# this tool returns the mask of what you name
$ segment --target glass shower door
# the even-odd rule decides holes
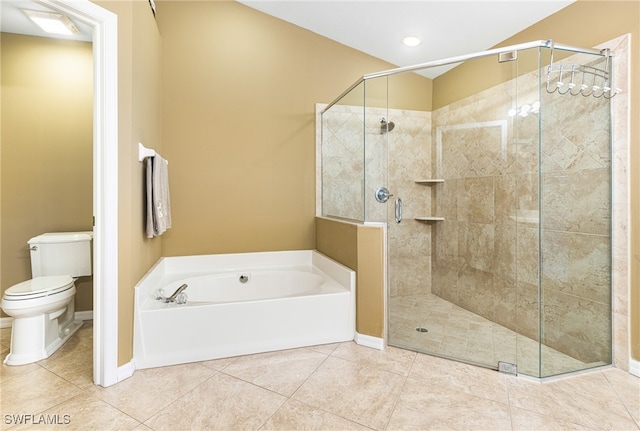
[[[471,60],[462,66],[474,68],[474,63],[491,61],[495,75],[485,76],[478,73],[473,79],[487,81],[479,85],[482,91],[428,112],[417,112],[399,109],[394,131],[389,133],[389,183],[403,201],[403,221],[396,224],[394,208],[388,208],[389,316],[389,344],[491,368],[498,368],[500,363],[505,371],[511,371],[518,360],[519,292],[517,254],[518,226],[524,222],[536,222],[525,218],[537,215],[519,212],[518,187],[522,182],[532,183],[518,159],[521,145],[537,142],[537,127],[533,127],[534,136],[517,135],[522,117],[510,115],[522,103],[523,83],[518,81],[518,60],[498,64],[494,58]],[[393,99],[394,77],[389,77],[389,99]],[[537,66],[537,51],[532,54],[535,70]],[[532,95],[537,99],[537,84]]]

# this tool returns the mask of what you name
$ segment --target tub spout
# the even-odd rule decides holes
[[[176,302],[176,297],[185,290],[188,286],[187,284],[182,284],[172,295],[168,297],[163,300],[167,303],[170,302]]]

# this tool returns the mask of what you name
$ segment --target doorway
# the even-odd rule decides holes
[[[117,15],[91,2],[80,2],[69,0],[41,0],[39,3],[93,27],[94,108],[93,119],[93,176],[94,258],[94,285],[93,308],[94,317],[93,338],[93,380],[95,385],[109,386],[127,377],[127,370],[119,372],[117,363],[118,281],[118,101],[117,97],[118,83],[118,65],[117,44],[118,38]]]

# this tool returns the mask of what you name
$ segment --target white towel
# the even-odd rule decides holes
[[[157,153],[152,157],[148,157],[146,163],[147,214],[146,232],[149,239],[160,235],[171,227],[171,218],[169,188],[168,177],[168,162]]]

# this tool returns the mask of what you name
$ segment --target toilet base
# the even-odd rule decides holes
[[[57,318],[51,318],[50,314],[43,315],[26,318],[14,318],[12,329],[11,344],[10,352],[5,358],[3,363],[12,366],[29,364],[49,357],[55,352],[74,334],[78,331],[83,324],[82,320],[77,320],[65,319],[65,325],[61,327],[58,326]],[[22,334],[30,334],[25,336]]]

